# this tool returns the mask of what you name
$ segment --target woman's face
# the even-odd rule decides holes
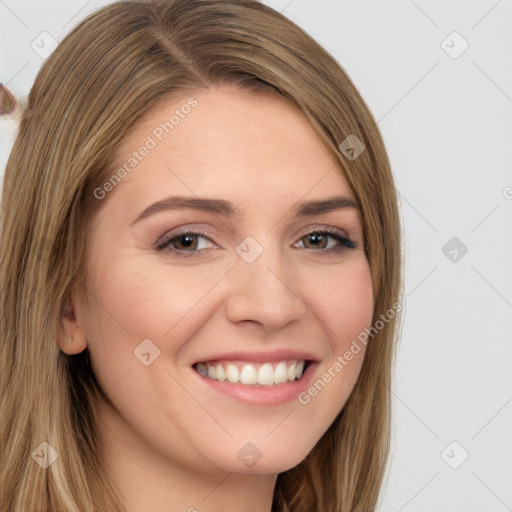
[[[279,473],[296,465],[305,458],[342,409],[357,380],[364,357],[364,348],[345,357],[359,334],[371,324],[373,305],[371,275],[364,249],[361,216],[352,193],[334,161],[300,111],[279,95],[221,87],[185,97],[157,108],[139,122],[117,150],[110,181],[94,193],[102,203],[89,222],[87,267],[91,281],[87,296],[74,298],[77,323],[86,337],[96,377],[115,408],[102,408],[111,441],[150,458],[199,471],[220,469],[242,473]],[[306,370],[297,381],[302,362],[306,360]]]

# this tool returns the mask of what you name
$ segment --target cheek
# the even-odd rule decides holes
[[[331,357],[344,350],[358,335],[371,325],[374,306],[374,300],[371,273],[368,262],[362,254],[344,264],[340,264],[336,270],[330,269],[316,275],[314,287],[309,286],[310,294],[308,301],[310,307],[324,327],[330,341]]]
[[[365,329],[370,326],[372,320],[374,307],[374,300],[371,274],[369,266],[366,260],[359,261],[345,274],[337,290],[333,290],[334,301],[337,307],[333,303],[333,308],[331,312],[334,327],[333,330],[340,333],[340,350],[348,339],[353,340]]]
[[[339,272],[332,272],[316,281],[323,286],[315,286],[315,291],[310,303],[310,307],[321,322],[327,335],[329,352],[317,370],[315,379],[305,393],[297,398],[309,415],[319,432],[332,422],[344,406],[356,383],[364,360],[366,346],[363,341],[365,332],[371,325],[373,315],[374,301],[371,273],[367,260],[361,257],[353,260],[345,265],[340,265]]]
[[[120,254],[115,262],[104,262],[99,270],[93,287],[95,295],[94,314],[103,319],[101,327],[105,330],[119,330],[121,339],[128,338],[135,341],[153,337],[158,340],[183,319],[200,301],[208,289],[210,280],[215,279],[215,273],[201,275],[198,271],[183,269],[145,261],[140,257]]]
[[[155,347],[153,351],[171,359],[178,354],[185,340],[193,336],[195,330],[200,327],[200,317],[211,313],[204,305],[209,304],[208,293],[226,273],[226,269],[194,266],[180,268],[153,264],[136,257],[119,256],[115,262],[104,262],[96,267],[98,271],[88,300],[86,327],[88,342],[95,370],[101,383],[107,388],[118,380],[132,368],[141,366],[134,353],[144,340],[151,340]]]

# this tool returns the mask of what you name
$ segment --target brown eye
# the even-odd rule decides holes
[[[177,233],[171,233],[166,235],[155,244],[156,250],[169,251],[179,256],[198,256],[211,247],[204,247],[205,243],[200,241],[202,239],[213,243],[210,238],[203,233],[190,231],[184,231]]]
[[[324,234],[314,233],[310,234],[303,238],[307,240],[308,240],[308,244],[311,243],[313,244],[313,248],[322,249],[326,247],[328,243],[328,237]],[[312,248],[310,247],[306,246],[306,248]],[[321,243],[323,240],[324,244]]]
[[[197,249],[197,235],[191,234],[183,234],[169,240],[168,245],[172,243],[172,246],[180,250]]]
[[[308,240],[304,244],[304,248],[309,249],[318,249],[322,253],[340,252],[348,248],[353,249],[357,246],[351,239],[339,233],[322,230],[318,230],[310,233],[301,238],[301,240]],[[329,238],[336,242],[329,247]]]

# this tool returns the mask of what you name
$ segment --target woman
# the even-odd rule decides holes
[[[374,511],[388,458],[391,371],[400,286],[399,220],[392,174],[379,131],[362,98],[338,64],[300,28],[270,8],[253,1],[173,0],[114,3],[91,15],[69,34],[45,63],[34,84],[6,170],[3,194],[2,227],[2,467],[1,510],[15,511],[189,510],[269,512]]]

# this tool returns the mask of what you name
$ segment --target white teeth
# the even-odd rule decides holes
[[[284,383],[288,381],[287,367],[285,362],[279,362],[274,371],[274,383],[277,384]]]
[[[297,365],[297,378],[299,378],[301,377],[303,373],[304,367],[305,362],[304,361],[300,361]]]
[[[288,380],[292,380],[295,378],[296,374],[296,364],[294,361],[288,368],[287,374],[288,376]]]
[[[224,368],[221,364],[218,364],[216,367],[216,380],[222,381],[226,380],[226,374]]]
[[[237,366],[231,363],[229,365],[228,363],[226,370],[226,374],[227,380],[228,380],[233,383],[235,383],[239,382],[240,378],[240,374],[239,370]]]
[[[258,383],[258,373],[254,365],[248,364],[249,365],[244,365],[240,373],[240,382],[247,385],[254,384]]]
[[[257,363],[236,361],[227,363],[197,363],[196,368],[199,373],[214,380],[223,381],[227,380],[232,383],[240,383],[246,385],[251,385],[270,386],[296,380],[302,377],[305,365],[305,360],[299,361],[281,361],[277,363]]]
[[[274,374],[273,369],[271,363],[264,363],[260,368],[258,372],[258,377],[257,381],[259,385],[266,385],[266,386],[274,384]]]

